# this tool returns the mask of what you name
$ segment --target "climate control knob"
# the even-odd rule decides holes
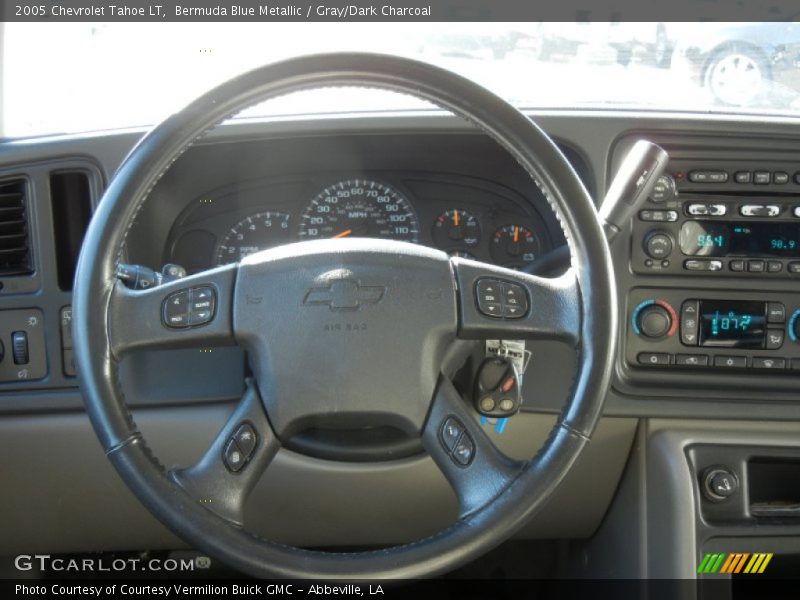
[[[666,258],[672,253],[673,247],[673,239],[668,233],[661,231],[655,231],[648,234],[644,242],[644,250],[651,258],[660,260]]]
[[[638,324],[642,336],[649,338],[660,338],[667,334],[671,328],[673,322],[670,314],[664,307],[657,304],[654,304],[641,310],[638,317]]]

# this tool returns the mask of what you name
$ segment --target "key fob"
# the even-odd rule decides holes
[[[504,418],[512,416],[519,411],[521,404],[521,383],[519,374],[515,366],[510,360],[500,357],[488,357],[481,364],[477,372],[473,392],[473,403],[477,411],[483,416],[497,418]]]

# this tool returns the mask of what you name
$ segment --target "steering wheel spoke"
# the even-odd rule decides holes
[[[228,265],[199,273],[156,287],[144,290],[131,290],[118,281],[114,285],[109,299],[108,323],[111,351],[118,358],[131,351],[146,349],[190,347],[204,345],[230,345],[234,343],[232,320],[232,299],[236,273],[236,265]]]
[[[556,339],[576,346],[581,338],[581,296],[575,272],[572,268],[558,278],[546,278],[461,258],[452,258],[451,262],[458,281],[459,295],[459,337],[466,339]]]
[[[280,444],[268,421],[258,392],[252,381],[248,381],[247,388],[239,404],[201,459],[189,468],[172,470],[169,477],[183,488],[198,503],[227,520],[237,525],[242,525],[244,505],[250,493],[280,448]]]
[[[483,507],[500,495],[525,466],[524,462],[512,460],[500,451],[478,423],[460,395],[448,378],[442,376],[422,436],[423,445],[447,479],[459,499],[459,518],[463,518]]]

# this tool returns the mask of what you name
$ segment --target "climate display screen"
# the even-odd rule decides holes
[[[760,348],[764,346],[766,327],[766,307],[765,302],[747,301],[700,300],[700,346],[709,346],[745,348]]]
[[[741,222],[687,221],[681,228],[679,239],[680,250],[684,255],[709,257],[732,256],[755,257],[800,257],[800,223]]]

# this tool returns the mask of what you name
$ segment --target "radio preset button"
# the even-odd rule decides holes
[[[762,260],[749,260],[748,263],[748,271],[757,273],[764,272],[765,268],[765,262]]]
[[[783,344],[785,338],[785,334],[783,329],[768,329],[766,335],[766,344],[765,346],[767,350],[773,350],[781,348]]]
[[[800,206],[797,206],[793,208],[792,213],[795,218],[800,218]]]
[[[742,356],[718,356],[720,355],[714,357],[714,367],[735,368],[747,368],[747,358]]]
[[[770,358],[754,357],[752,360],[752,367],[756,369],[785,369],[786,365],[785,359],[781,358]]]
[[[779,205],[746,204],[740,207],[740,212],[741,216],[750,217],[775,217],[780,214],[781,210]]]
[[[740,171],[735,173],[734,178],[735,182],[741,184],[749,184],[752,180],[752,173],[748,171]]]
[[[800,262],[798,261],[793,261],[789,263],[788,262],[787,268],[790,273],[796,274],[800,273]]]
[[[701,367],[708,366],[709,360],[709,356],[705,355],[691,354],[677,354],[675,364],[678,366]]]
[[[687,213],[693,216],[723,216],[727,214],[727,205],[720,203],[709,204],[705,203],[692,203],[687,206]]]
[[[793,370],[800,370],[800,359],[795,358],[791,360],[791,363],[790,368]]]
[[[771,324],[781,324],[785,322],[786,316],[785,306],[781,303],[773,302],[769,302],[767,308],[767,322]]]
[[[775,172],[773,175],[773,183],[781,185],[788,183],[789,179],[788,173],[784,172]]]
[[[647,365],[662,366],[670,364],[670,354],[666,353],[639,353],[637,359],[640,364]]]
[[[756,171],[754,174],[754,183],[758,185],[764,185],[769,184],[771,180],[771,176],[770,172],[766,171]]]

